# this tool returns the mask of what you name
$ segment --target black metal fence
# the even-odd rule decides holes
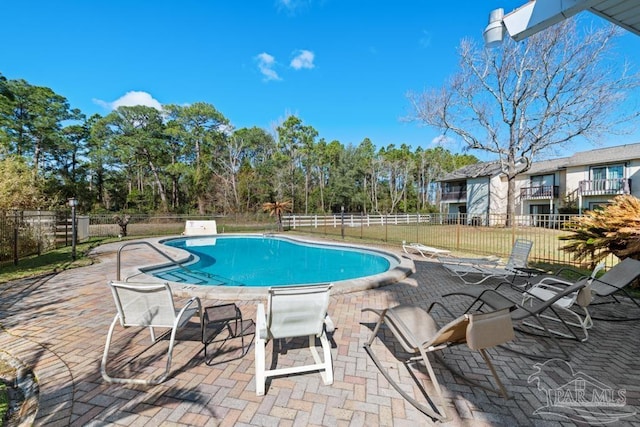
[[[506,226],[505,215],[494,215],[478,218],[468,215],[424,214],[369,215],[345,213],[330,215],[288,215],[283,218],[284,231],[291,230],[334,238],[355,239],[373,243],[380,242],[399,246],[402,241],[415,242],[468,254],[488,254],[507,257],[516,238],[524,238],[534,241],[531,260],[575,265],[570,253],[562,250],[564,243],[559,237],[568,233],[563,230],[563,224],[574,216],[564,215],[518,215]],[[224,216],[198,215],[131,215],[126,218],[126,227],[119,225],[115,214],[96,214],[82,217],[89,223],[83,237],[106,237],[179,235],[183,232],[186,220],[216,220],[218,233],[247,231],[256,232],[276,232],[277,228],[274,218],[262,213],[253,215]],[[0,263],[14,262],[26,256],[43,253],[72,243],[71,211],[58,212],[30,211],[0,211]]]
[[[40,254],[71,243],[71,225],[70,216],[64,212],[38,211],[0,211],[0,263],[12,260],[16,263],[18,259],[29,255]]]
[[[309,234],[315,234],[332,237],[356,239],[400,245],[402,241],[419,243],[464,254],[492,255],[508,257],[514,242],[519,238],[530,240],[534,242],[530,257],[531,261],[577,265],[571,254],[561,248],[568,243],[558,238],[571,234],[564,229],[565,223],[579,216],[553,214],[517,215],[508,221],[506,215],[436,214],[416,214],[370,215],[346,213],[330,215],[290,215],[284,218],[285,229],[292,229]],[[615,257],[611,256],[607,260],[607,265],[611,267],[616,261]]]

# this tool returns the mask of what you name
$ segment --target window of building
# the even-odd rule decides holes
[[[592,189],[598,191],[612,190],[617,191],[622,188],[624,176],[624,165],[620,164],[616,165],[610,165],[606,166],[592,167],[590,171],[590,178],[592,182]]]

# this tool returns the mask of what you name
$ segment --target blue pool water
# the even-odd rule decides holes
[[[216,236],[173,239],[162,243],[186,250],[198,258],[197,262],[186,265],[191,273],[178,268],[174,268],[151,272],[154,276],[176,282],[210,285],[245,286],[262,287],[296,285],[333,282],[369,276],[385,272],[391,268],[391,258],[377,252],[339,246],[313,244],[275,237],[265,236]]]

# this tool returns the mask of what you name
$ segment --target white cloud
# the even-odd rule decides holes
[[[275,58],[264,51],[255,57],[258,63],[258,67],[260,71],[263,75],[265,81],[276,80],[282,80],[274,69],[275,64],[276,66]]]
[[[454,139],[451,138],[443,134],[443,135],[436,136],[436,137],[432,139],[431,144],[435,146],[446,146],[451,145],[455,143]]]
[[[305,68],[308,69],[312,69],[315,67],[314,62],[315,55],[312,51],[306,50],[300,50],[296,52],[296,56],[291,60],[290,66],[295,69],[298,70]]]
[[[279,9],[283,9],[290,13],[293,13],[299,10],[308,8],[311,4],[311,0],[277,0],[276,2],[279,8]]]
[[[96,104],[100,105],[106,109],[114,110],[121,106],[132,106],[141,105],[155,108],[160,111],[162,111],[162,107],[161,103],[152,97],[149,93],[141,91],[130,91],[113,102],[109,102],[98,99],[93,100]]]
[[[432,35],[429,31],[423,30],[423,32],[422,36],[419,41],[419,44],[424,48],[430,47],[432,39]]]

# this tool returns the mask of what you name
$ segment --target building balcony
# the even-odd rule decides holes
[[[455,189],[456,188],[448,190],[443,190],[441,197],[441,201],[452,202],[466,202],[467,198],[467,192],[466,188],[462,189],[463,188]]]
[[[559,194],[559,186],[552,186],[539,186],[527,187],[521,188],[520,192],[520,196],[522,200],[543,199],[551,199],[558,198]]]
[[[579,195],[583,196],[604,195],[610,195],[631,194],[631,179],[623,178],[618,178],[616,179],[590,180],[584,180],[579,182]]]

